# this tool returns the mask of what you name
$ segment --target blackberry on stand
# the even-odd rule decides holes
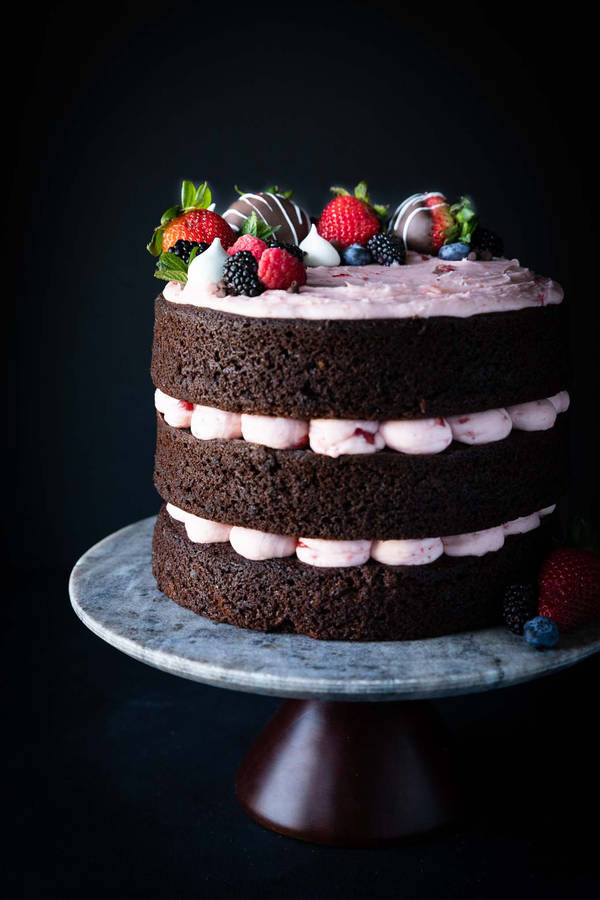
[[[504,623],[509,630],[516,634],[522,635],[525,623],[530,620],[536,615],[538,598],[536,588],[531,584],[518,584],[507,587],[504,596],[502,608],[502,612]]]
[[[253,254],[249,251],[239,251],[231,256],[224,264],[223,277],[221,284],[229,295],[243,295],[251,297],[260,295],[264,290],[264,286],[258,278],[258,264]]]

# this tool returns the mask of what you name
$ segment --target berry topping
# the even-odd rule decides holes
[[[502,257],[504,248],[502,238],[494,232],[478,225],[473,232],[471,240],[471,247],[480,253],[489,253],[493,257]]]
[[[536,616],[525,623],[523,633],[526,643],[535,648],[541,650],[554,647],[558,643],[559,637],[559,630],[557,624],[550,618],[543,616]]]
[[[246,250],[235,253],[227,259],[223,268],[223,277],[220,284],[229,295],[243,295],[251,297],[258,296],[265,290],[257,274],[258,264],[252,252]]]
[[[534,617],[537,611],[537,591],[533,584],[516,584],[508,587],[504,595],[502,608],[503,620],[508,629],[516,634],[523,634],[524,624]]]
[[[320,235],[341,249],[346,248],[355,243],[363,245],[381,229],[380,215],[385,215],[387,208],[370,204],[365,183],[361,182],[355,189],[353,197],[345,188],[334,187],[330,188],[337,196],[327,204],[322,212],[318,222],[317,228]]]
[[[184,181],[182,185],[181,204],[172,207],[163,214],[160,225],[156,228],[147,248],[152,255],[157,256],[166,251],[179,240],[211,244],[215,238],[219,238],[224,250],[234,243],[236,237],[235,233],[223,218],[210,209],[212,197],[206,182],[197,188],[190,181]]]
[[[370,250],[358,244],[352,244],[343,250],[342,251],[341,255],[343,264],[350,266],[363,266],[373,264],[373,259]]]
[[[297,258],[299,262],[304,263],[305,252],[297,245],[292,243],[285,243],[274,238],[271,238],[268,242],[269,248],[277,248],[285,250],[289,253]]]
[[[180,239],[168,249],[168,252],[173,254],[183,260],[184,263],[189,264],[191,255],[194,248],[197,248],[196,255],[200,254],[208,248],[209,244],[205,242],[201,242],[189,241]]]
[[[456,267],[448,264],[439,264],[433,269],[433,273],[437,275],[447,274],[456,270]]]
[[[445,260],[461,260],[465,258],[469,255],[471,249],[469,244],[461,242],[454,242],[442,246],[438,252],[438,257]]]
[[[391,233],[382,232],[371,237],[367,243],[367,247],[373,257],[374,262],[384,266],[389,266],[395,263],[400,264],[404,264],[406,260],[406,251],[404,243],[402,239]]]
[[[270,289],[289,290],[293,285],[300,286],[306,284],[306,269],[295,256],[280,248],[269,248],[262,255],[258,267],[258,276],[263,284]]]
[[[551,617],[557,624],[561,631],[566,631],[600,618],[600,558],[590,551],[573,548],[558,548],[552,552],[542,565],[539,577],[539,605],[538,610],[541,615]]]
[[[258,263],[262,254],[267,247],[267,245],[263,240],[248,234],[239,237],[231,247],[227,251],[229,256],[241,251],[250,251]]]

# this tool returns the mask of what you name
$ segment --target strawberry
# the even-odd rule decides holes
[[[163,214],[160,225],[155,229],[147,248],[152,255],[160,256],[161,252],[165,252],[179,240],[192,241],[197,243],[204,242],[210,244],[218,237],[225,250],[237,239],[235,233],[224,219],[210,209],[212,197],[206,182],[197,188],[189,181],[182,182],[181,203],[172,207]]]
[[[350,195],[346,189],[337,187],[331,187],[332,192],[337,195],[326,206],[323,210],[317,225],[317,230],[322,237],[333,243],[340,249],[344,249],[353,244],[366,245],[367,241],[381,230],[381,221],[379,216],[385,216],[388,207],[371,205],[367,193],[367,184],[362,182],[355,188],[354,195]]]
[[[246,234],[238,237],[234,244],[228,248],[227,253],[231,255],[244,250],[252,253],[258,263],[263,253],[267,248],[267,244],[262,240],[249,234]]]
[[[553,551],[542,565],[539,577],[539,614],[553,619],[561,631],[568,631],[600,617],[600,558],[590,551],[563,547]]]
[[[269,289],[287,290],[295,282],[297,286],[305,285],[306,281],[306,269],[295,256],[280,248],[269,248],[262,253],[258,266],[258,278]]]
[[[445,197],[441,194],[430,194],[424,200],[424,205],[430,209],[432,219],[431,232],[431,243],[435,253],[443,246],[446,241],[448,236],[455,228],[455,219],[451,212],[451,209]]]

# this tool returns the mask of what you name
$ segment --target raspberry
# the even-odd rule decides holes
[[[196,255],[199,255],[208,249],[209,244],[205,242],[187,241],[188,240],[178,239],[176,243],[169,247],[168,252],[173,254],[188,264],[193,250],[196,246],[198,249]]]
[[[261,282],[269,289],[287,290],[295,281],[298,286],[306,284],[306,270],[296,257],[281,248],[270,248],[264,252],[258,265],[258,276]]]
[[[230,295],[243,295],[251,297],[257,296],[263,292],[264,288],[257,275],[257,262],[253,254],[249,251],[241,251],[231,256],[224,264],[222,284]]]
[[[393,234],[381,232],[375,235],[369,239],[366,246],[371,253],[373,257],[374,262],[384,266],[389,266],[395,263],[404,264],[406,260],[406,252],[404,243],[402,239]]]
[[[267,244],[262,240],[251,235],[241,235],[227,251],[230,256],[241,251],[250,251],[258,263],[262,254],[267,248]]]
[[[269,248],[277,248],[285,250],[289,253],[294,256],[302,263],[306,254],[298,245],[294,244],[286,243],[279,241],[275,238],[271,238],[268,243]]]

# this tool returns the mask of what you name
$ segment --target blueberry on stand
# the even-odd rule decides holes
[[[558,643],[559,637],[559,630],[557,624],[550,618],[543,616],[537,616],[525,623],[523,632],[526,643],[535,648],[541,650],[553,647]]]

